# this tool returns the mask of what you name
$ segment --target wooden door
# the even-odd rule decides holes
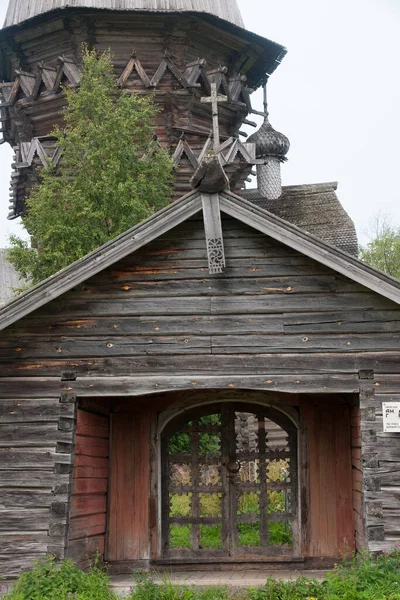
[[[298,553],[296,428],[285,416],[275,410],[249,404],[223,403],[197,409],[175,419],[162,434],[162,542],[164,558],[220,557],[245,560],[255,556],[294,556]]]

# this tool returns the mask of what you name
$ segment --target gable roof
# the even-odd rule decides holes
[[[202,198],[199,192],[193,191],[155,214],[151,217],[40,283],[0,309],[0,331],[61,295],[167,232],[202,210]],[[230,192],[219,194],[220,208],[222,212],[248,225],[281,243],[320,263],[400,305],[400,282],[338,249],[327,244],[280,218],[256,206],[250,202]]]

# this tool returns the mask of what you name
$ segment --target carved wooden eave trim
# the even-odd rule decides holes
[[[232,164],[235,160],[239,153],[246,163],[253,165],[259,162],[256,158],[256,147],[254,143],[241,142],[239,139],[230,138],[221,144],[219,153],[221,156],[223,165]],[[212,140],[209,136],[198,156],[196,150],[193,149],[183,136],[178,143],[172,157],[176,166],[178,166],[184,154],[196,170],[204,158],[212,147]]]
[[[248,113],[252,111],[249,92],[253,91],[246,87],[246,77],[239,74],[227,78],[228,68],[222,67],[206,72],[206,62],[203,58],[193,63],[189,63],[183,71],[178,67],[166,51],[155,73],[151,76],[146,72],[134,50],[118,80],[119,85],[125,87],[131,76],[134,72],[144,86],[150,90],[158,87],[167,69],[172,73],[183,89],[204,89],[205,93],[209,93],[213,81],[217,82],[217,90],[226,95],[230,103],[241,105]],[[13,82],[0,83],[0,88],[3,107],[11,106],[16,102],[19,89],[27,100],[39,100],[42,88],[45,93],[55,93],[63,91],[60,86],[64,77],[70,86],[79,86],[81,74],[77,65],[71,58],[59,57],[57,66],[51,66],[39,61],[36,72],[15,71],[17,76]]]
[[[58,163],[61,155],[59,148],[51,148],[50,153],[46,151],[42,143],[43,138],[34,138],[29,142],[22,142],[19,144],[19,148],[16,155],[16,161],[13,167],[18,170],[32,166],[33,161],[36,155],[40,160],[44,168],[53,164],[55,167]],[[45,138],[49,140],[53,138]]]
[[[188,194],[135,227],[37,285],[0,309],[0,331],[76,286],[157,238],[202,210],[202,197],[195,191]],[[246,200],[230,192],[224,192],[219,195],[220,211],[246,224],[289,247],[360,284],[386,298],[400,305],[400,282],[336,248],[319,240],[295,226],[257,207]]]
[[[64,78],[72,86],[77,86],[80,82],[81,75],[78,67],[74,61],[65,57],[59,57],[57,67],[49,66],[44,65],[42,62],[38,63],[38,70],[35,72],[27,72],[16,69],[16,79],[12,83],[6,82],[0,83],[0,90],[3,101],[0,103],[0,107],[6,107],[14,105],[18,97],[19,89],[27,99],[37,100],[40,96],[40,92],[43,86],[46,93],[52,92],[55,93],[61,90],[61,84]]]

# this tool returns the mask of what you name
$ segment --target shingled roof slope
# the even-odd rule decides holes
[[[315,237],[331,245],[336,247],[353,256],[358,256],[358,243],[356,230],[353,222],[341,204],[336,194],[337,182],[313,184],[283,187],[282,196],[277,200],[269,200],[263,197],[257,189],[250,189],[242,191],[240,195],[260,207],[309,233]]]
[[[4,28],[21,23],[36,16],[64,7],[105,9],[118,11],[122,11],[167,12],[202,12],[217,16],[240,27],[244,27],[243,20],[236,0],[71,0],[67,2],[63,0],[9,0],[8,8]]]

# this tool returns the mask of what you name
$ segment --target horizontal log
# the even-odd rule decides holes
[[[0,554],[1,573],[8,578],[12,578],[18,576],[22,572],[31,569],[35,561],[38,560],[44,559],[46,554],[35,551],[30,553],[24,554],[10,553]]]
[[[114,355],[170,354],[193,353],[199,354],[210,352],[210,336],[114,336],[110,335],[106,338],[92,337],[80,337],[76,338],[63,336],[54,343],[53,339],[40,338],[18,339],[18,347],[14,349],[13,353],[17,360],[27,358],[54,357],[61,354],[65,356],[74,357]],[[10,354],[10,349],[0,343],[0,358]]]
[[[392,351],[400,341],[400,336],[388,333],[386,334],[372,334],[368,336],[360,334],[339,334],[335,335],[321,334],[311,334],[306,336],[294,335],[275,336],[271,335],[262,335],[240,336],[231,335],[219,336],[212,336],[211,341],[212,350],[216,349],[217,354],[230,353],[235,353],[239,347],[242,353],[264,353],[269,353],[274,347],[281,352],[305,351],[303,352],[334,351],[340,349],[345,352],[368,350],[372,347],[375,351],[380,349]]]
[[[49,423],[53,422],[58,423],[59,417],[65,417],[74,418],[74,408],[73,404],[60,403],[59,398],[50,399],[25,399],[7,400],[0,400],[0,417],[1,423],[6,423],[27,422],[31,423],[43,421]]]
[[[378,371],[375,376],[374,384],[376,388],[376,394],[396,394],[400,397],[400,374],[380,374]],[[386,399],[388,400],[383,401],[390,401],[390,399]]]
[[[250,272],[247,278],[209,278],[205,272],[202,279],[186,279],[152,280],[116,282],[108,279],[103,282],[95,279],[82,285],[79,291],[69,293],[70,299],[90,297],[91,301],[108,297],[116,300],[126,298],[156,297],[161,296],[166,298],[177,296],[225,296],[230,294],[245,295],[262,295],[278,293],[282,294],[325,293],[362,293],[366,291],[363,287],[348,280],[343,280],[331,275],[308,276],[266,277],[253,277]]]
[[[280,312],[330,311],[351,310],[355,309],[362,310],[370,310],[375,308],[379,310],[389,310],[393,308],[393,302],[380,297],[376,294],[368,293],[318,294],[268,294],[264,296],[249,297],[237,295],[211,297],[211,314],[241,314],[249,312],[259,313]]]
[[[332,271],[317,263],[311,263],[308,259],[299,256],[254,258],[250,261],[242,258],[230,258],[228,264],[222,273],[215,276],[210,276],[206,258],[180,260],[177,256],[176,260],[160,260],[158,254],[156,258],[147,254],[144,258],[140,257],[134,260],[130,259],[129,264],[119,263],[98,278],[100,282],[118,282],[122,285],[125,283],[152,280],[151,281],[210,279],[229,279],[269,277],[277,277],[321,275],[332,276]]]
[[[243,376],[239,375],[221,376],[202,375],[197,377],[178,376],[174,375],[168,376],[154,376],[114,378],[105,377],[99,378],[81,379],[74,382],[74,390],[79,396],[135,395],[143,395],[152,393],[188,389],[205,389],[209,388],[248,389],[294,393],[306,392],[313,393],[356,393],[359,389],[358,376],[344,375],[303,375],[299,378],[289,375],[265,376]],[[98,443],[104,440],[97,440]],[[105,452],[105,444],[103,448]]]
[[[298,294],[288,291],[286,287],[279,286],[277,290],[253,295],[228,294],[219,296],[181,296],[178,292],[177,296],[158,298],[151,294],[147,297],[137,297],[134,302],[126,294],[121,298],[107,298],[75,297],[79,292],[65,294],[64,298],[49,303],[46,307],[46,315],[69,315],[74,314],[76,318],[85,318],[96,315],[137,316],[199,315],[216,314],[226,315],[255,314],[264,314],[288,312],[300,312],[352,310],[389,310],[393,308],[393,303],[373,293],[306,293]]]
[[[10,507],[20,508],[50,508],[52,503],[56,501],[59,502],[68,502],[67,494],[55,496],[52,492],[46,492],[28,491],[8,489],[0,488],[0,510]],[[9,484],[10,488],[14,481],[10,480]]]
[[[64,454],[49,450],[44,450],[40,448],[31,449],[15,448],[0,448],[0,470],[5,470],[7,471],[16,469],[19,470],[26,468],[54,468],[55,463],[71,464],[72,460],[71,454]]]
[[[36,339],[18,339],[19,346],[16,350],[18,359],[49,358],[59,355],[70,357],[132,356],[174,354],[203,354],[208,353],[227,354],[235,354],[240,350],[241,354],[264,354],[275,351],[291,353],[297,351],[308,353],[322,351],[341,351],[349,352],[375,350],[395,350],[400,342],[400,334],[383,333],[366,336],[359,334],[332,335],[324,334],[311,334],[307,336],[293,335],[225,335],[203,336],[199,335],[177,336],[110,336],[103,338],[92,336],[75,338],[62,336],[55,345],[49,339],[41,338],[39,343]],[[9,355],[9,349],[0,346],[0,356]]]
[[[284,323],[285,327],[309,327],[308,331],[312,333],[314,325],[317,330],[321,326],[337,325],[342,328],[342,331],[346,332],[346,327],[350,328],[354,326],[368,326],[369,323],[373,327],[379,325],[387,327],[386,331],[390,331],[392,326],[396,327],[400,319],[400,313],[399,309],[393,309],[391,310],[366,310],[362,311],[358,310],[344,310],[339,313],[335,312],[308,312],[292,314],[285,314],[284,319]]]
[[[11,445],[14,447],[39,447],[55,445],[59,442],[72,442],[72,432],[67,432],[59,431],[57,423],[36,423],[32,424],[22,423],[10,423],[6,424],[0,423],[0,447],[6,447]]]
[[[150,335],[154,336],[179,335],[224,334],[228,331],[234,331],[238,334],[265,333],[283,333],[283,315],[250,315],[226,316],[198,316],[194,315],[177,317],[173,316],[167,317],[160,316],[154,317],[96,317],[85,319],[61,318],[50,317],[36,320],[33,326],[30,320],[27,325],[21,321],[21,327],[11,332],[13,336],[18,335],[26,339],[33,339],[29,336],[40,334],[48,339],[50,335],[56,337],[61,335],[74,337],[92,335],[100,336],[129,335]]]
[[[379,368],[380,372],[397,373],[400,360],[400,352],[394,351],[376,352],[372,351],[348,353],[337,352],[325,353],[321,351],[317,353],[267,353],[241,354],[239,347],[236,355],[202,355],[188,354],[179,356],[178,368],[180,374],[188,373],[224,375],[230,373],[248,375],[265,373],[266,364],[270,374],[293,374],[293,376],[312,373],[357,373],[361,369],[372,369]],[[0,361],[0,373],[5,376],[0,378],[0,397],[26,398],[27,385],[32,398],[53,396],[69,386],[59,380],[64,371],[73,371],[79,376],[130,376],[134,374],[158,373],[163,374],[177,371],[177,356],[160,355],[135,357],[79,358],[64,358],[18,361]]]
[[[42,553],[46,553],[49,542],[49,538],[47,533],[41,533],[37,532],[29,533],[12,534],[2,533],[0,540],[0,555],[5,554],[9,554],[13,555],[18,554],[31,554],[35,552]]]
[[[50,520],[49,510],[44,508],[31,508],[29,509],[12,510],[10,509],[0,509],[0,531],[11,532],[19,531],[22,533],[26,531],[48,531]]]
[[[55,485],[67,485],[69,482],[69,475],[54,474],[54,469],[51,465],[46,471],[45,468],[38,470],[24,469],[18,470],[0,470],[0,492],[1,494],[1,488],[9,487],[11,480],[13,488],[38,488],[45,491],[51,491]],[[3,464],[0,468],[3,469],[4,465]]]

